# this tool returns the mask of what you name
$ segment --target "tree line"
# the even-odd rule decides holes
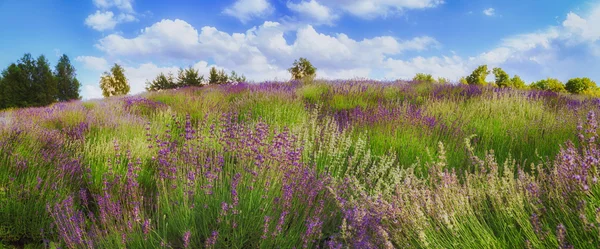
[[[587,77],[579,78],[573,78],[564,83],[557,79],[551,78],[543,79],[527,85],[517,74],[512,77],[501,68],[498,67],[494,68],[490,71],[486,65],[479,66],[469,75],[460,79],[458,83],[472,85],[479,85],[483,86],[488,85],[492,85],[498,87],[507,87],[521,89],[530,89],[543,90],[557,92],[566,92],[574,94],[583,94],[596,97],[600,97],[600,89],[593,80]],[[430,74],[417,73],[413,80],[414,81],[433,83],[447,83],[448,79],[440,78],[436,79]],[[487,82],[486,79],[491,72],[494,76],[494,82]]]
[[[146,82],[146,90],[151,91],[174,89],[191,86],[200,87],[206,85],[235,83],[246,82],[247,78],[243,75],[238,75],[234,70],[228,75],[223,69],[217,70],[214,66],[210,69],[208,78],[206,79],[200,74],[198,70],[190,66],[186,69],[180,68],[176,77],[170,72],[166,74],[161,73],[152,80]]]
[[[57,102],[67,101],[80,99],[79,93],[81,85],[76,76],[76,70],[70,61],[69,57],[63,54],[59,59],[53,71],[45,55],[41,55],[35,59],[30,53],[26,53],[23,57],[3,70],[0,76],[0,109],[13,108],[45,106]]]

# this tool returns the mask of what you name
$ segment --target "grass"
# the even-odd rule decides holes
[[[101,101],[60,103],[48,107],[6,110],[0,116],[0,248],[300,248],[570,248],[588,248],[598,244],[600,196],[597,167],[600,156],[597,143],[597,100],[541,92],[458,85],[440,85],[415,82],[318,81],[228,85],[182,89],[111,98]]]

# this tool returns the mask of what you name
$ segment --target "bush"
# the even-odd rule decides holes
[[[555,92],[565,92],[565,87],[563,83],[557,79],[551,78],[546,78],[548,79],[541,80],[531,84],[531,88],[533,89],[550,91]]]
[[[590,89],[592,89],[596,87],[596,83],[591,80],[592,79],[586,78],[575,78],[568,80],[568,81],[565,86],[565,89],[569,92],[575,94],[579,94],[584,92]]]
[[[466,77],[466,80],[469,85],[487,85],[486,78],[488,76],[490,72],[488,69],[487,65],[481,65],[472,72],[472,74]]]

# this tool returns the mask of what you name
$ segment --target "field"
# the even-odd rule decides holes
[[[597,248],[600,244],[600,185],[597,181],[600,155],[596,133],[600,100],[550,92],[464,85],[354,80],[350,81],[272,82],[187,88],[93,101],[60,103],[47,107],[8,110],[0,113],[0,248],[530,248]]]

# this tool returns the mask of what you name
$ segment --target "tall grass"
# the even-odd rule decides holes
[[[123,248],[542,248],[592,248],[600,244],[600,187],[597,182],[600,153],[596,134],[598,101],[542,92],[467,86],[441,85],[413,82],[321,81],[310,84],[298,82],[247,84],[190,88],[89,102],[60,103],[49,107],[11,110],[0,113],[0,247]]]

